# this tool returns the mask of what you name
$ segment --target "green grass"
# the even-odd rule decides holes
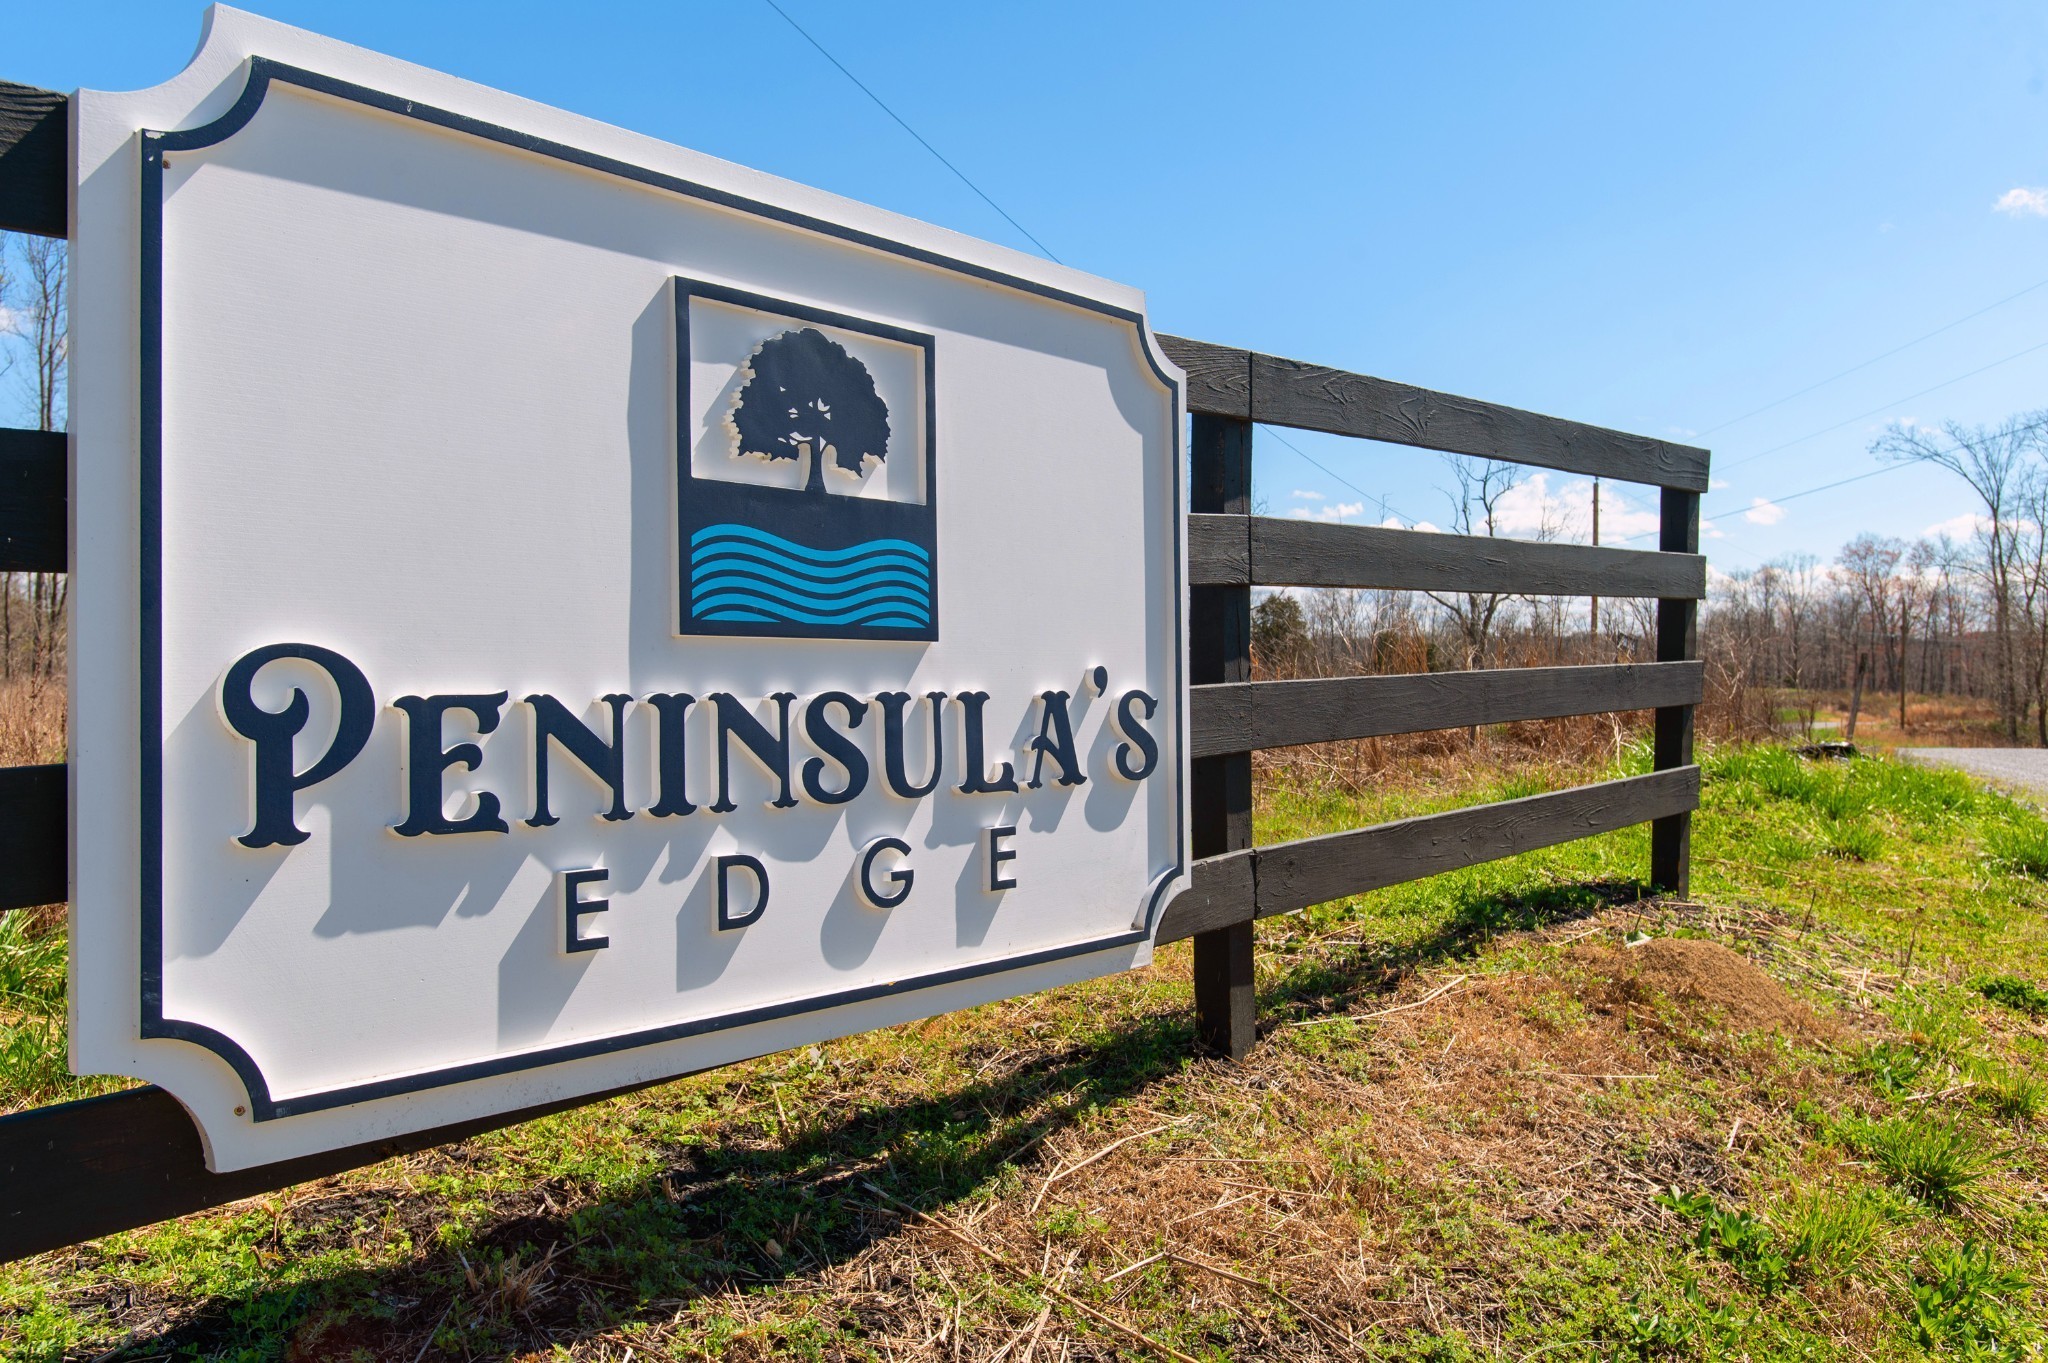
[[[2048,1235],[2043,1109],[2048,966],[2048,858],[2029,859],[2039,816],[1959,775],[1872,759],[1808,762],[1778,747],[1707,751],[1690,907],[1639,902],[1649,839],[1637,828],[1334,903],[1259,925],[1260,1047],[1242,1069],[1193,1058],[1185,946],[1164,950],[1162,967],[732,1067],[397,1163],[0,1270],[0,1354],[26,1359],[398,1357],[883,1358],[1015,1357],[1043,1315],[1038,1356],[1142,1356],[1055,1288],[1195,1358],[1612,1359],[2038,1358]],[[1616,1001],[1586,951],[1669,934],[1717,937],[1763,965],[1826,1021],[1812,1038],[1741,1034],[1668,998]],[[0,920],[0,1092],[16,1104],[91,1090],[61,1073],[63,939]],[[1365,791],[1305,781],[1260,793],[1258,840],[1271,842],[1568,785],[1588,774],[1543,767]],[[1169,1187],[1124,1189],[1111,1159],[1043,1191],[1049,1174],[1116,1138],[1164,1126],[1130,1147],[1152,1168],[1237,1171],[1189,1206]],[[1001,1267],[894,1216],[897,1201],[940,1212],[1001,1248]],[[1457,975],[1470,983],[1393,1023],[1355,1020]],[[1264,1287],[1153,1257],[1171,1249]],[[1608,776],[1647,770],[1648,752],[1632,748]],[[1226,1202],[1270,1189],[1270,1215]]]
[[[1986,999],[2035,1018],[2048,1015],[2048,992],[2028,981],[2008,975],[1984,978],[1973,982],[1972,987]]]

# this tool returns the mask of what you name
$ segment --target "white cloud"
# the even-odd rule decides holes
[[[1781,506],[1762,497],[1754,497],[1750,507],[1743,514],[1744,520],[1752,524],[1766,526],[1776,525],[1784,519],[1785,511]]]
[[[1425,533],[1442,533],[1440,527],[1426,520],[1422,520],[1409,527],[1412,530]]]
[[[19,312],[0,304],[0,335],[7,335],[18,334],[21,329],[21,317]]]
[[[2004,194],[1993,205],[1993,210],[2014,217],[2048,217],[2048,187],[2015,187]]]
[[[1592,491],[1590,479],[1567,481],[1552,491],[1549,473],[1536,473],[1503,495],[1496,506],[1496,525],[1502,534],[1515,537],[1533,538],[1549,535],[1570,540],[1590,539]],[[1601,496],[1601,539],[1610,544],[1659,529],[1661,519],[1657,513],[1634,505],[1613,485],[1603,485]]]
[[[1710,517],[1702,520],[1700,528],[1703,537],[1709,539],[1725,538],[1725,534]]]
[[[1332,505],[1314,508],[1300,507],[1292,508],[1290,513],[1293,517],[1334,523],[1347,521],[1364,513],[1365,507],[1363,502],[1350,503],[1337,503]]]
[[[1667,427],[1667,433],[1685,439],[1695,438],[1700,434],[1696,429],[1673,425]]]
[[[1325,495],[1322,491],[1295,489],[1290,493],[1291,497],[1298,500],[1315,501],[1325,501]]]
[[[1710,482],[1710,491],[1721,491],[1726,490],[1729,486],[1728,480],[1724,479],[1712,479]]]
[[[1947,536],[1958,541],[1971,539],[1982,529],[1988,527],[1988,520],[1979,513],[1965,513],[1925,527],[1921,533],[1927,537]]]

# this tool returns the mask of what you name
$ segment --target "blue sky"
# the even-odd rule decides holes
[[[1158,329],[1279,353],[1709,447],[1716,453],[1709,554],[1726,571],[1796,550],[1828,555],[1859,530],[1912,537],[1971,511],[1968,491],[1929,470],[1895,471],[1816,496],[1773,500],[1879,467],[1866,447],[1886,419],[1989,421],[2048,404],[2048,8],[2037,4],[1596,5],[848,4],[781,0],[795,18],[1064,262],[1144,288]],[[255,0],[248,9],[1024,250],[1031,244],[855,89],[761,0],[653,4]],[[180,67],[195,42],[202,7],[164,0],[69,0],[12,9],[0,26],[0,77],[63,89],[152,85]],[[1435,455],[1302,433],[1259,434],[1256,490],[1269,512],[1444,524],[1449,473]],[[1583,538],[1584,483],[1552,473],[1520,494],[1517,524],[1564,516],[1567,535]],[[1604,541],[1641,527],[1652,499],[1625,487],[1607,501]],[[1757,415],[1737,418],[1998,302],[1984,314]]]

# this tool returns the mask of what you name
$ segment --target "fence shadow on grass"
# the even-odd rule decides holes
[[[537,1182],[467,1236],[441,1237],[446,1208],[429,1194],[393,1189],[340,1189],[284,1213],[294,1230],[279,1247],[295,1261],[348,1245],[366,1226],[401,1227],[416,1245],[437,1245],[409,1263],[218,1296],[174,1328],[127,1342],[110,1360],[274,1353],[283,1343],[287,1360],[338,1357],[414,1358],[437,1329],[468,1353],[486,1355],[574,1343],[640,1320],[663,1318],[698,1298],[803,1278],[851,1258],[899,1227],[903,1218],[865,1185],[922,1208],[944,1207],[989,1187],[1026,1153],[1094,1109],[1134,1097],[1187,1066],[1194,1041],[1191,1020],[1180,1008],[1141,1018],[1082,1043],[1031,1057],[999,1074],[908,1101],[872,1105],[851,1087],[771,1134],[727,1134],[701,1145],[671,1147],[659,1173],[574,1207],[576,1191],[560,1180]],[[1305,963],[1261,982],[1261,1012],[1291,1018],[1356,1009],[1395,989],[1415,970],[1470,956],[1494,933],[1558,925],[1640,897],[1636,881],[1599,881],[1464,898],[1438,927],[1416,940]],[[608,1118],[629,1122],[647,1095],[546,1120],[561,1126]],[[443,1151],[443,1171],[492,1164],[496,1137]]]

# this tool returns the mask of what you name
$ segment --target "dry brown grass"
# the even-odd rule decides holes
[[[1810,1013],[1738,956],[1689,970],[1677,956],[1649,964],[1621,944],[1632,929],[1712,928],[1765,959],[1799,951],[1794,930],[1763,914],[1712,917],[1694,905],[1623,905],[1543,932],[1504,935],[1461,965],[1365,965],[1342,934],[1292,936],[1261,957],[1262,973],[1327,970],[1327,988],[1269,993],[1260,1046],[1244,1063],[1201,1062],[1155,1077],[1116,1102],[1043,1122],[1015,1158],[1017,1171],[958,1201],[913,1207],[884,1189],[887,1158],[831,1158],[804,1174],[805,1200],[854,1207],[866,1228],[859,1245],[837,1250],[816,1239],[800,1214],[766,1240],[720,1243],[747,1266],[689,1298],[648,1304],[614,1327],[591,1323],[592,1303],[624,1286],[588,1278],[545,1245],[577,1241],[579,1217],[599,1205],[597,1190],[514,1174],[470,1221],[500,1228],[466,1251],[452,1306],[423,1260],[373,1282],[398,1311],[308,1320],[288,1358],[444,1356],[426,1346],[436,1325],[494,1317],[519,1341],[513,1357],[780,1359],[812,1331],[840,1339],[856,1323],[862,1356],[914,1360],[1107,1360],[1210,1352],[1199,1323],[1229,1321],[1232,1356],[1298,1360],[1354,1358],[1405,1338],[1461,1331],[1472,1346],[1499,1348],[1512,1316],[1542,1297],[1552,1265],[1530,1245],[1579,1245],[1596,1255],[1631,1237],[1680,1232],[1654,1195],[1673,1184],[1741,1198],[1755,1189],[1752,1151],[1795,1148],[1794,1097],[1854,1105],[1849,1084],[1729,1011],[1686,996],[1729,984],[1800,1033]],[[830,1079],[803,1096],[807,1113],[838,1114],[899,1100],[961,1104],[1024,1091],[1075,1059],[1042,998],[914,1024],[832,1060]],[[416,1189],[487,1154],[458,1147],[266,1199],[259,1213],[284,1227],[319,1221],[428,1242],[435,1222]],[[771,1085],[717,1084],[718,1129],[765,1148],[803,1138],[814,1117],[789,1118]],[[1884,1323],[1865,1292],[1846,1286],[1812,1290],[1844,1346],[1868,1345]],[[177,1344],[177,1304],[131,1292],[121,1311],[165,1347]],[[1166,950],[1147,975],[1183,975],[1186,947]],[[536,1252],[479,1268],[489,1242]],[[933,1089],[933,1070],[974,1074],[976,1083]],[[1837,1019],[1852,1028],[1866,1015],[1848,994]],[[684,1207],[694,1196],[686,1178],[666,1186]],[[614,1106],[628,1125],[644,1097]]]
[[[35,679],[0,682],[0,766],[65,762],[68,749],[65,688],[62,680]]]

